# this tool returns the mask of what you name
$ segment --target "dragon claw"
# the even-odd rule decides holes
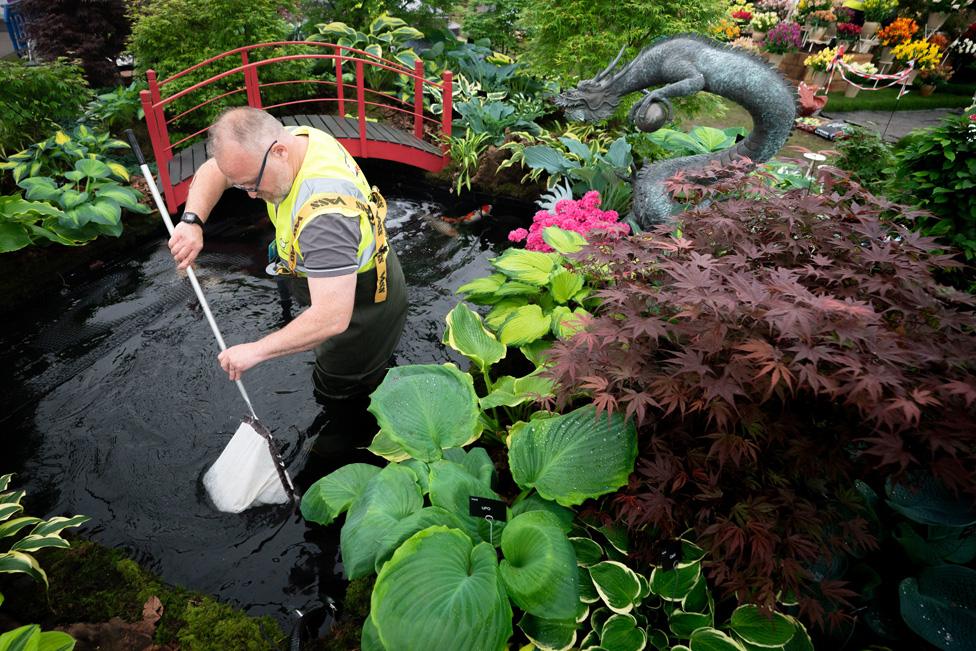
[[[646,132],[652,132],[661,128],[673,118],[673,108],[671,103],[667,98],[655,96],[654,94],[648,94],[632,107],[629,117],[632,123],[640,130]]]

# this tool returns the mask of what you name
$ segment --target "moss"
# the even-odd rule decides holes
[[[244,651],[276,649],[286,636],[271,617],[255,618],[205,595],[165,584],[118,551],[85,541],[75,541],[69,550],[45,550],[37,556],[49,579],[49,589],[45,592],[43,586],[13,577],[0,580],[0,591],[8,596],[2,608],[21,621],[41,624],[44,629],[79,622],[104,622],[116,616],[129,622],[141,620],[143,605],[152,596],[159,597],[164,609],[156,630],[156,643],[163,644],[178,642],[184,651],[205,651],[228,649]]]

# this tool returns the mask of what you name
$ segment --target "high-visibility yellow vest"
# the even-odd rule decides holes
[[[385,261],[387,246],[384,224],[386,204],[379,192],[370,186],[355,160],[332,136],[320,130],[306,126],[288,128],[293,135],[307,135],[308,145],[304,160],[288,194],[278,205],[267,203],[268,214],[275,228],[275,243],[279,261],[274,267],[275,273],[302,276],[306,274],[299,242],[300,233],[315,219],[337,214],[359,220],[360,242],[357,250],[358,274],[377,268],[376,303],[386,299],[386,274]]]

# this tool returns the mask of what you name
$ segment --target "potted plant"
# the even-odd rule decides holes
[[[897,0],[863,0],[864,23],[862,27],[861,37],[866,40],[873,38],[880,28],[882,22],[893,16],[898,6]]]
[[[811,86],[822,86],[826,83],[829,69],[837,55],[837,48],[825,48],[819,52],[809,56],[804,60],[804,64],[808,69],[807,77]],[[846,62],[850,60],[850,55],[845,55],[844,60]]]
[[[838,22],[836,26],[838,40],[847,43],[849,48],[853,47],[853,44],[859,40],[862,29],[861,26],[850,22]]]
[[[896,19],[890,24],[880,30],[877,34],[879,42],[884,48],[879,58],[882,63],[891,63],[892,59],[891,52],[894,47],[908,41],[918,32],[919,28],[918,24],[913,20],[909,18],[902,17]]]
[[[919,86],[919,94],[923,96],[930,96],[938,87],[943,86],[951,79],[954,71],[949,67],[945,65],[938,65],[933,68],[926,69],[920,71],[915,81]]]
[[[758,40],[763,38],[771,28],[773,28],[779,21],[779,15],[775,12],[756,12],[753,16],[750,22],[753,32],[753,38]]]
[[[768,53],[769,62],[774,66],[778,67],[786,53],[795,52],[801,47],[802,43],[800,24],[792,22],[780,22],[768,31],[762,45],[763,50]]]
[[[810,40],[821,42],[824,40],[827,30],[836,23],[836,15],[832,10],[826,9],[811,12],[809,16],[810,23],[813,27],[810,36]]]
[[[717,40],[725,42],[730,42],[739,38],[742,33],[737,23],[730,18],[726,17],[722,17],[717,22],[710,25],[709,28],[710,35]]]
[[[855,62],[848,65],[845,75],[848,84],[844,92],[844,96],[850,98],[855,98],[860,89],[860,86],[869,82],[868,76],[875,74],[879,71],[876,66],[870,62]]]
[[[909,61],[914,61],[914,68],[905,83],[912,83],[920,72],[932,69],[940,65],[941,57],[940,51],[936,45],[922,40],[911,40],[892,48],[892,56],[898,64],[907,65]]]

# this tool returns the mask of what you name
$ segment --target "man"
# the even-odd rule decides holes
[[[395,253],[388,247],[383,222],[385,203],[379,193],[372,190],[352,156],[327,133],[308,127],[285,127],[266,111],[247,107],[226,110],[209,129],[209,150],[212,157],[198,169],[189,191],[184,213],[168,244],[180,270],[192,264],[203,247],[203,225],[223,191],[233,186],[267,202],[268,215],[275,227],[274,259],[268,271],[291,276],[295,297],[309,307],[284,327],[256,341],[230,347],[218,356],[219,363],[233,381],[262,361],[315,348],[316,363],[313,375],[315,394],[320,401],[348,398],[368,393],[382,380],[403,329],[407,308],[405,282]]]

